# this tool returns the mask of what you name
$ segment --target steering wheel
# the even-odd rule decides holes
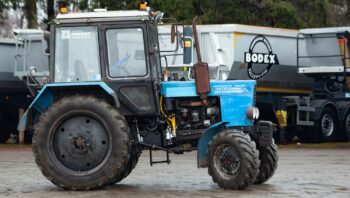
[[[130,59],[131,55],[128,53],[126,53],[125,57],[120,60],[117,60],[112,66],[112,70],[115,70],[117,74],[120,73],[125,73],[126,76],[130,75],[130,74],[126,67],[129,59]],[[121,71],[123,72],[120,72]]]

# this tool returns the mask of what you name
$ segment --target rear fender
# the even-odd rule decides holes
[[[62,96],[66,92],[72,92],[72,90],[81,89],[85,89],[98,90],[102,91],[106,95],[111,97],[116,107],[120,106],[119,100],[114,90],[111,89],[106,83],[102,82],[76,82],[74,83],[58,83],[48,84],[43,87],[39,93],[35,98],[21,118],[17,128],[19,130],[24,130],[28,129],[34,119],[35,116],[42,113],[52,105],[56,101],[58,97],[56,97],[59,92]]]

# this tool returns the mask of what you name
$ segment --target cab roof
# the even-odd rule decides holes
[[[56,20],[61,21],[66,21],[73,20],[73,21],[77,20],[81,21],[82,20],[104,20],[108,19],[113,20],[144,20],[149,19],[149,13],[145,11],[131,10],[128,11],[107,11],[89,12],[77,13],[61,14],[57,15]]]

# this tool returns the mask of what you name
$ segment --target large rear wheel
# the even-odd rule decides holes
[[[33,151],[36,162],[43,174],[52,182],[58,186],[66,189],[77,190],[88,190],[104,186],[111,183],[116,176],[121,174],[125,167],[130,155],[130,145],[129,128],[123,116],[112,106],[103,100],[90,96],[81,96],[64,97],[54,104],[42,114],[38,122],[35,127],[35,132],[33,138]]]
[[[221,188],[228,189],[243,189],[254,183],[259,172],[260,161],[259,158],[259,152],[256,148],[255,142],[252,141],[248,135],[240,131],[232,130],[233,129],[228,129],[215,135],[209,146],[208,153],[208,158],[209,162],[208,167],[208,172],[212,177],[213,181],[218,184]]]
[[[137,151],[138,150],[133,149],[131,153],[130,158],[127,163],[125,168],[121,174],[116,177],[115,178],[112,182],[111,184],[114,184],[119,182],[126,178],[128,176],[129,176],[132,171],[136,166],[138,162],[139,157],[141,152]]]

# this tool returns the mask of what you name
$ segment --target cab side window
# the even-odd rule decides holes
[[[110,76],[119,78],[128,77],[138,77],[147,75],[147,68],[146,61],[145,57],[143,32],[141,28],[129,28],[125,29],[110,29],[106,31],[107,43],[108,54],[109,74]]]

